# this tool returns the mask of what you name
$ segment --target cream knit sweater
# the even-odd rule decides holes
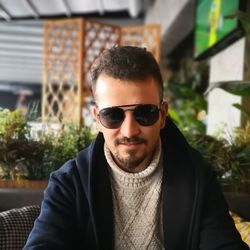
[[[137,173],[128,173],[119,168],[114,161],[109,150],[105,144],[104,147],[105,156],[110,167],[111,182],[113,199],[115,242],[115,250],[130,250],[134,249],[138,250],[149,249],[164,249],[163,242],[163,229],[161,217],[161,194],[162,174],[163,170],[160,162],[161,154],[161,145],[159,144],[151,163],[144,171]]]

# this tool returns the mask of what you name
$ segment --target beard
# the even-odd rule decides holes
[[[147,156],[147,153],[145,148],[139,155],[137,155],[138,153],[136,149],[128,149],[122,156],[117,150],[114,155],[115,156],[113,156],[116,163],[124,170],[128,172],[136,172],[136,168],[144,161]],[[119,144],[147,144],[147,140],[143,138],[136,137],[130,138],[125,137],[120,139],[119,138],[115,140],[115,144],[116,148]]]
[[[139,157],[133,152],[128,152],[128,154],[125,158],[125,155],[124,157],[117,153],[115,156],[115,159],[118,165],[124,170],[130,172],[135,172],[135,169],[143,162],[146,157],[146,152],[144,152],[144,154]]]

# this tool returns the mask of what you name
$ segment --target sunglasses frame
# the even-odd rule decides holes
[[[98,111],[97,117],[98,117],[101,124],[106,128],[111,129],[115,129],[119,128],[122,124],[125,118],[125,115],[123,120],[122,120],[120,125],[116,127],[112,128],[113,127],[109,127],[102,123],[102,119],[100,119],[100,112],[104,110],[115,108],[119,108],[124,111],[124,115],[126,111],[133,111],[133,113],[137,106],[146,106],[148,105],[156,107],[158,112],[160,113],[163,102],[162,100],[159,105],[159,108],[157,105],[153,104],[134,104],[124,105],[116,106],[112,106],[105,108],[102,109]],[[140,126],[152,126],[158,119],[159,121],[159,116],[158,118],[153,124],[147,125],[143,125],[139,122],[137,120],[135,116],[134,118]],[[130,107],[135,107],[132,109],[122,109],[124,108],[128,108]],[[96,107],[99,109],[97,105]]]

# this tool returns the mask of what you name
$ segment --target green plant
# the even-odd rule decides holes
[[[212,91],[213,89],[218,88],[222,89],[234,95],[245,97],[250,97],[250,82],[248,81],[240,81],[234,80],[236,81],[224,81],[212,83],[210,87],[206,90],[205,95],[206,95]],[[238,103],[234,103],[233,106],[241,111],[244,116],[250,121],[250,111],[242,105]]]
[[[249,184],[250,182],[249,178],[250,164],[250,123],[246,127],[242,128],[236,128],[233,134],[228,139],[222,138],[216,138],[212,136],[199,134],[195,134],[187,133],[186,137],[192,146],[201,152],[207,162],[211,164],[214,168],[217,174],[219,181],[223,184],[228,184],[234,188],[235,190],[239,190],[244,184]]]
[[[196,133],[205,134],[206,126],[203,120],[206,113],[207,107],[207,103],[203,96],[198,93],[191,87],[187,85],[172,85],[171,90],[174,96],[169,108],[169,113],[172,118],[178,125],[178,126],[183,132],[188,131],[192,131],[192,133]]]
[[[236,163],[237,161],[238,166],[235,166],[240,168],[243,176],[247,176],[247,178],[243,178],[242,182],[250,183],[249,175],[248,174],[250,170],[250,122],[249,122],[242,128],[235,128],[234,131],[234,136],[232,144],[231,142],[232,148],[233,153],[234,151],[235,159]]]
[[[22,113],[19,109],[12,112],[7,109],[1,109],[0,112],[0,167],[1,165],[0,177],[5,178],[10,178],[11,172],[13,172],[15,166],[20,156],[19,152],[23,145],[26,145],[27,141],[27,137],[25,136],[29,134],[29,128],[26,117]]]
[[[203,93],[207,86],[208,82],[208,63],[204,61],[202,62],[194,62],[191,55],[187,55],[183,57],[180,61],[179,65],[179,69],[174,71],[170,77],[164,81],[164,98],[168,101],[169,105],[169,113],[172,119],[176,122],[178,126],[184,133],[189,131],[193,133],[205,134],[206,128],[205,120],[206,116],[207,108],[207,102],[203,94]]]
[[[239,109],[246,118],[246,125],[242,127],[237,127],[232,131],[232,135],[227,140],[226,145],[228,149],[228,154],[231,160],[227,163],[225,163],[226,168],[224,170],[224,176],[226,181],[232,183],[237,190],[242,184],[246,183],[250,183],[249,176],[248,174],[250,170],[250,112],[247,108],[242,105],[238,103],[234,103],[232,107]],[[241,96],[246,98],[250,97],[250,81],[223,81],[214,83],[208,88],[205,94],[207,94],[217,87],[224,90],[231,94]]]
[[[46,145],[42,143],[29,139],[9,139],[5,144],[5,148],[7,151],[0,150],[2,154],[3,158],[2,159],[2,163],[4,160],[4,165],[9,167],[6,169],[5,167],[5,174],[2,178],[4,177],[8,179],[11,178],[15,179],[15,175],[17,174],[27,179],[43,179],[47,177],[42,165],[44,154],[46,150]],[[11,152],[11,155],[8,154],[8,151]]]
[[[0,178],[10,179],[19,177],[29,179],[47,179],[50,173],[58,168],[66,161],[75,157],[78,151],[88,146],[93,138],[93,136],[89,128],[85,126],[81,127],[78,127],[72,124],[65,125],[63,129],[57,134],[52,132],[48,134],[44,131],[42,137],[38,140],[33,139],[31,136],[31,127],[28,122],[28,118],[31,115],[25,116],[21,111],[17,110],[12,111],[4,109],[0,111]]]
[[[75,157],[78,152],[88,146],[92,140],[94,136],[89,128],[85,126],[83,127],[79,127],[73,124],[67,124],[63,129],[57,136],[52,133],[49,134],[44,137],[43,142],[47,147],[44,157],[43,164],[43,168],[50,172],[57,169],[64,163],[68,160]]]
[[[0,109],[0,136],[1,140],[6,140],[10,138],[23,138],[27,135],[29,131],[29,127],[27,117],[24,116],[20,110],[16,110],[12,112],[10,110],[6,109]]]

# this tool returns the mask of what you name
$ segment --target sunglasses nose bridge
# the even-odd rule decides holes
[[[124,122],[127,118],[127,116],[131,116],[130,120],[131,119],[132,119],[136,121],[134,115],[134,109],[128,108],[127,109],[123,109],[124,115],[123,120],[123,124]],[[129,111],[131,112],[126,112]],[[130,113],[129,115],[127,114]]]
[[[130,111],[133,116],[134,114],[134,112],[135,108],[122,108],[124,116],[123,118],[123,122],[126,118],[126,115],[127,111]]]
[[[130,109],[125,111],[132,111],[132,112],[124,112],[125,116],[124,115],[124,119],[120,127],[120,132],[121,132],[123,136],[125,136],[129,138],[138,135],[140,132],[140,126],[136,120],[133,114],[133,112],[134,111]]]

